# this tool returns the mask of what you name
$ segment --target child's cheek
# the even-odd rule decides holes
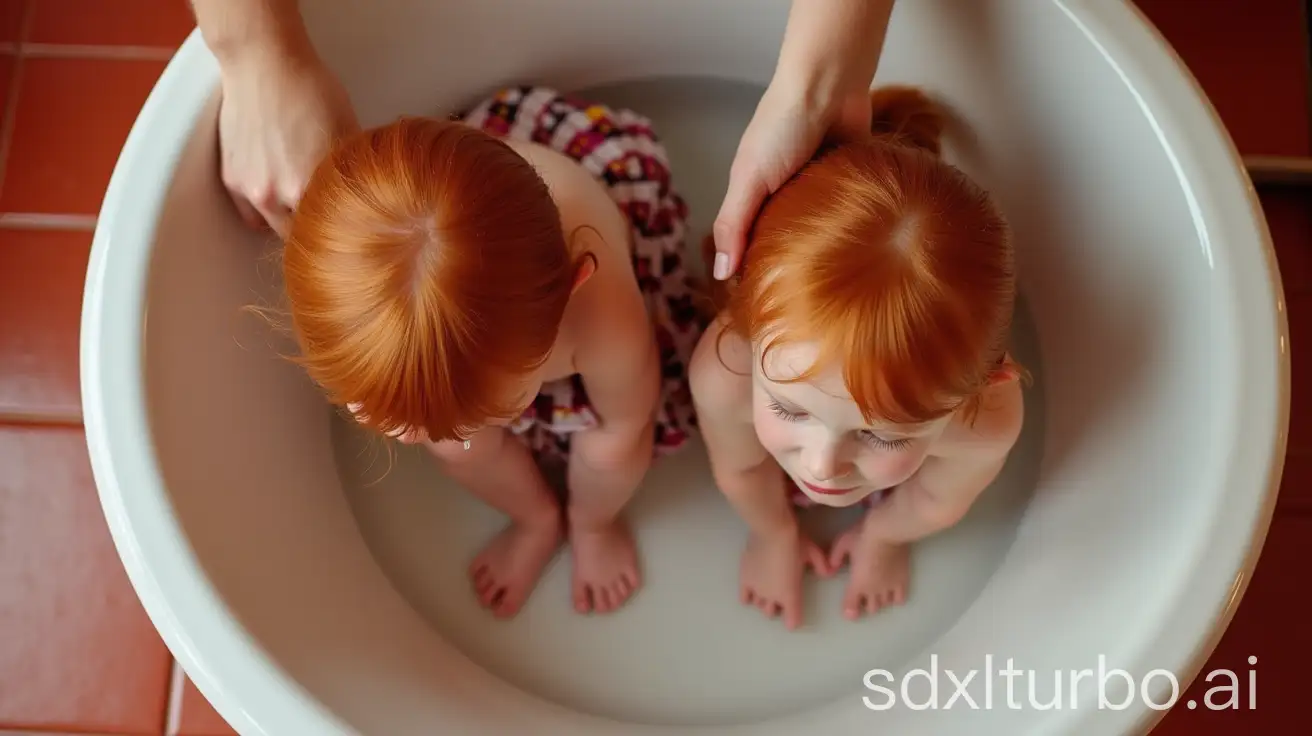
[[[879,485],[886,486],[895,485],[905,481],[915,473],[923,463],[926,456],[926,447],[914,446],[898,452],[883,451],[868,453],[859,464],[863,476]]]
[[[766,409],[757,409],[754,416],[754,421],[758,438],[764,448],[773,455],[778,455],[791,449],[796,445],[795,434],[797,429],[787,422],[780,419]]]

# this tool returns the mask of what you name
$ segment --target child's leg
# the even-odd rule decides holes
[[[621,607],[642,584],[632,532],[622,517],[622,511],[632,498],[652,460],[651,431],[645,433],[644,439],[622,453],[604,451],[579,452],[580,447],[592,442],[605,442],[610,438],[585,430],[573,436],[568,472],[569,498],[568,513],[570,540],[574,566],[572,591],[575,609],[582,614],[591,611],[607,613]],[[604,467],[590,467],[580,457],[606,457],[610,462]]]
[[[513,523],[489,542],[471,564],[469,574],[480,602],[499,616],[508,617],[517,613],[535,586],[563,540],[561,507],[539,470],[529,449],[503,429],[492,427],[475,434],[467,451],[461,443],[449,442],[427,445],[447,474],[480,499],[509,516]]]

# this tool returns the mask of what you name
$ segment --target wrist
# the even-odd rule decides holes
[[[223,70],[228,71],[236,67],[263,67],[315,58],[315,52],[300,15],[298,0],[193,0],[193,9],[203,40]]]
[[[871,86],[892,12],[893,0],[794,0],[771,85],[783,95],[816,110],[837,111],[854,95],[867,95]]]
[[[844,70],[836,64],[817,60],[801,63],[785,65],[781,62],[765,91],[785,106],[795,106],[827,117],[841,106],[841,100],[851,94],[850,83],[845,78]]]

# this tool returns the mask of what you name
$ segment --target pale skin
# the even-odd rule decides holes
[[[1022,429],[1024,399],[1014,370],[999,371],[985,390],[979,412],[969,424],[957,413],[918,427],[867,422],[845,387],[838,369],[825,370],[809,382],[783,382],[810,368],[815,358],[815,346],[801,343],[774,348],[767,356],[763,375],[758,353],[748,341],[730,331],[716,344],[726,325],[721,316],[700,340],[690,367],[691,388],[717,485],[749,527],[749,538],[740,563],[740,599],[793,630],[802,624],[801,586],[806,567],[828,578],[850,563],[850,577],[843,597],[842,614],[851,620],[906,601],[909,579],[908,545],[956,525],[997,476]],[[891,489],[883,502],[876,503],[826,551],[800,530],[789,481],[816,503],[833,507],[853,506],[880,490]]]
[[[480,602],[501,617],[517,614],[568,533],[573,558],[572,599],[576,611],[606,613],[619,609],[643,584],[632,534],[621,515],[653,459],[654,420],[659,398],[659,357],[646,308],[631,267],[629,224],[597,179],[564,155],[530,142],[508,141],[537,171],[549,188],[576,253],[592,255],[580,265],[555,345],[541,369],[506,388],[522,409],[532,401],[543,383],[580,374],[601,426],[573,433],[567,472],[569,499],[563,511],[526,446],[495,420],[477,432],[467,441],[423,442],[451,478],[511,519],[511,523],[470,564],[469,575]],[[402,436],[401,442],[415,442],[414,436]]]

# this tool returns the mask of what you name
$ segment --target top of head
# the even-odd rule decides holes
[[[384,432],[419,429],[435,440],[459,438],[492,417],[507,417],[505,380],[532,370],[545,359],[554,342],[571,289],[574,265],[562,231],[559,213],[546,186],[531,165],[503,142],[459,122],[430,119],[404,119],[340,140],[313,173],[297,209],[285,246],[284,275],[294,330],[308,374],[327,391],[334,404],[356,403],[370,425]]]
[[[975,400],[1004,354],[1016,290],[1009,227],[985,191],[937,155],[946,115],[932,100],[913,88],[885,87],[872,93],[872,135],[829,145],[766,202],[755,224],[739,278],[728,293],[726,307],[733,328],[761,347],[762,369],[769,347],[790,342],[810,342],[818,347],[818,361],[799,381],[831,366],[841,367],[848,390],[868,420],[911,425],[930,421]]]

